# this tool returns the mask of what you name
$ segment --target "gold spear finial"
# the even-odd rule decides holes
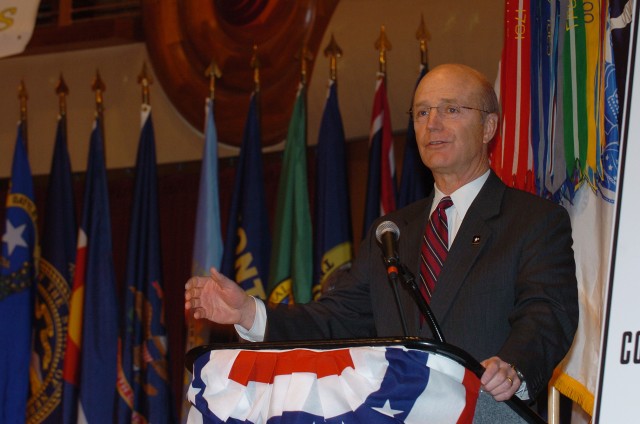
[[[332,33],[330,41],[324,51],[325,57],[329,57],[330,65],[330,78],[333,82],[337,80],[337,59],[341,57],[343,53],[341,49],[335,40],[334,36]]]
[[[138,82],[142,87],[142,103],[145,105],[150,105],[150,91],[149,86],[153,83],[153,79],[147,74],[146,61],[144,61],[142,69],[140,74],[138,77]]]
[[[103,97],[103,93],[106,89],[105,85],[101,78],[100,74],[98,70],[96,70],[96,75],[93,82],[92,86],[92,90],[93,90],[95,94],[96,106],[96,112],[101,119],[103,114],[104,108]]]
[[[18,95],[20,106],[20,125],[22,128],[22,133],[24,142],[26,147],[28,138],[27,135],[27,107],[28,95],[27,91],[26,86],[22,78],[18,88]]]
[[[388,39],[386,35],[385,25],[382,24],[379,38],[375,41],[375,47],[379,52],[379,72],[382,74],[386,74],[386,52],[391,50],[392,48],[391,44]]]
[[[301,83],[305,86],[307,81],[308,65],[307,67],[309,61],[313,60],[313,57],[304,43],[299,53],[294,57],[298,60],[300,60],[301,72],[300,77],[301,75]]]
[[[416,38],[419,42],[420,46],[420,58],[421,56],[420,62],[422,66],[427,67],[428,65],[428,57],[427,38],[428,38],[423,14],[421,12],[421,21],[419,26],[416,32]]]
[[[56,86],[55,92],[58,96],[59,100],[59,112],[62,117],[66,116],[66,97],[69,93],[69,89],[63,77],[62,73],[60,73],[60,77]]]
[[[69,89],[63,77],[62,73],[60,73],[60,77],[56,86],[55,92],[58,96],[59,102],[59,112],[62,126],[62,130],[65,135],[65,141],[66,139],[67,123],[66,119],[67,115],[66,98],[69,93]]]
[[[256,44],[254,44],[252,57],[250,63],[251,68],[254,70],[254,89],[256,93],[260,91],[260,61],[257,54],[257,50],[258,48]]]
[[[222,74],[219,68],[216,63],[213,57],[210,64],[206,69],[205,74],[209,79],[209,98],[213,100],[215,92],[215,78],[221,78]]]

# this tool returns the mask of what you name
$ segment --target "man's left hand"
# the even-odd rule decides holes
[[[517,391],[522,383],[518,377],[517,373],[510,364],[501,360],[499,357],[495,356],[480,362],[485,367],[485,371],[481,378],[482,389],[492,395],[496,401],[504,401],[510,399]]]

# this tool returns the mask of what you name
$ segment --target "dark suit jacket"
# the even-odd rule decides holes
[[[496,355],[503,360],[516,365],[524,374],[531,396],[545,389],[555,367],[566,354],[573,340],[578,320],[577,288],[570,221],[565,209],[553,203],[521,191],[506,187],[492,171],[490,176],[469,209],[458,231],[438,280],[430,305],[448,342],[465,350],[480,361]],[[361,245],[351,270],[340,279],[333,290],[317,302],[293,307],[281,306],[268,310],[266,339],[275,340],[404,336],[400,316],[375,237],[375,229],[382,220],[393,220],[400,229],[399,258],[414,275],[418,276],[420,244],[433,198],[432,196],[389,214],[375,222]],[[408,291],[400,287],[400,301],[405,314],[410,335],[432,337],[427,325],[420,328],[418,310]]]

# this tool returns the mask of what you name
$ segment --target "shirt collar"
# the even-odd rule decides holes
[[[470,206],[480,191],[482,187],[487,180],[490,174],[490,170],[487,170],[483,175],[468,183],[458,189],[450,195],[455,209],[459,216],[460,220],[464,219],[464,217]],[[430,212],[431,214],[440,201],[445,196],[434,183],[434,198]]]

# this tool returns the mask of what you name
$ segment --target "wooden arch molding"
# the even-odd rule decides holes
[[[300,52],[305,41],[311,59],[308,63],[308,81],[325,30],[339,0],[142,0],[146,45],[155,73],[172,103],[184,118],[196,128],[202,129],[204,118],[204,100],[209,94],[209,80],[204,73],[213,58],[222,72],[222,77],[215,82],[216,124],[220,142],[240,146],[250,97],[254,87],[253,74],[250,64],[254,44],[258,46],[257,54],[260,62],[261,112],[263,145],[276,144],[284,139],[292,110],[301,73]]]

